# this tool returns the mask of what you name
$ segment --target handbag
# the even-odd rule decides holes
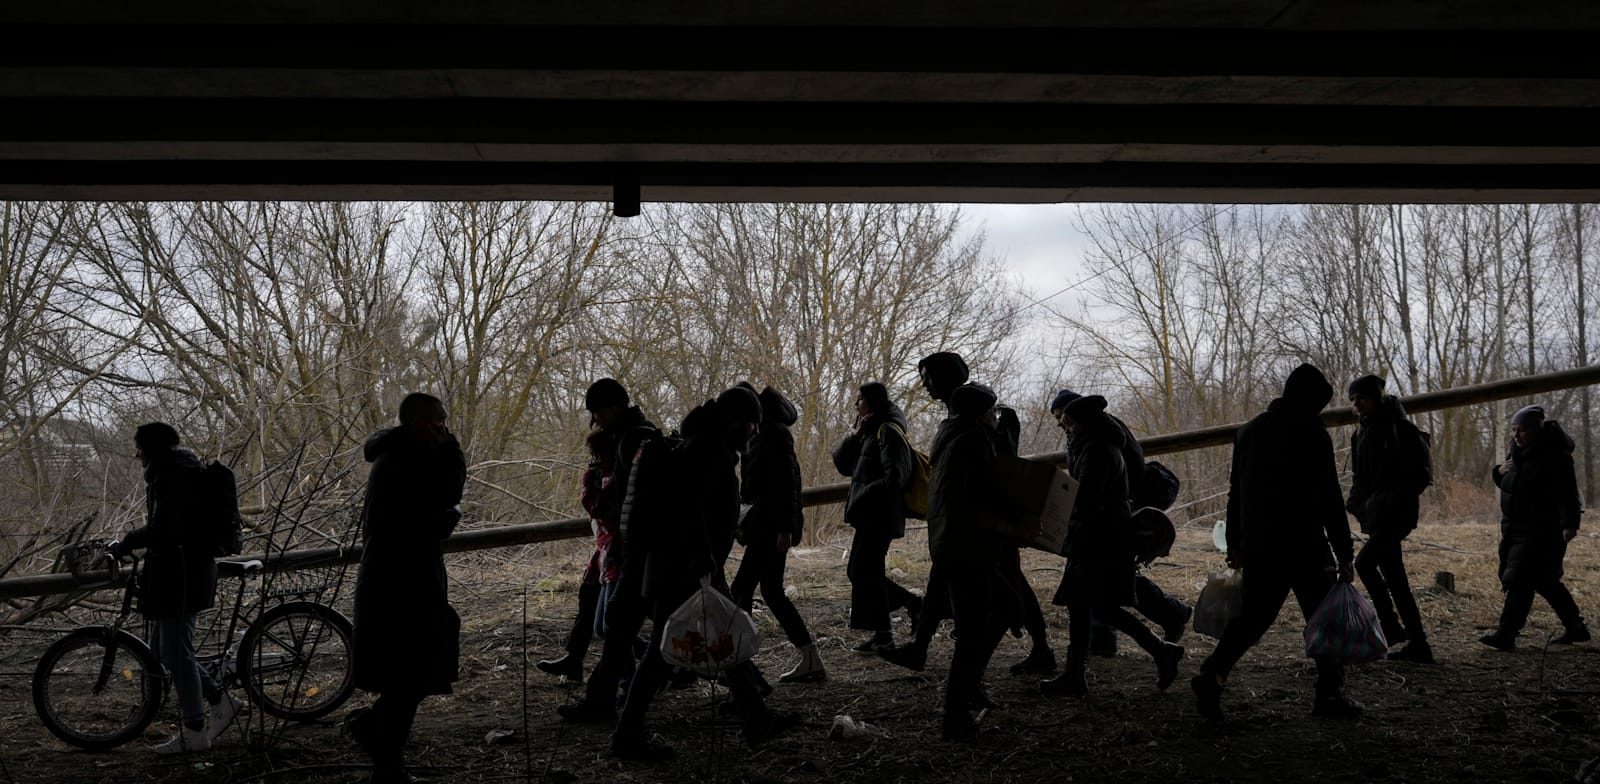
[[[1308,621],[1304,634],[1306,656],[1314,658],[1331,660],[1344,664],[1366,663],[1383,659],[1387,653],[1388,646],[1374,608],[1350,583],[1339,582],[1329,592]]]
[[[1243,604],[1243,577],[1240,571],[1230,568],[1209,577],[1196,603],[1193,618],[1193,628],[1198,633],[1219,639],[1230,622],[1242,614]]]
[[[668,664],[690,670],[707,677],[713,677],[751,659],[759,650],[759,633],[751,616],[739,608],[724,594],[711,586],[709,575],[701,578],[699,589],[672,613],[666,621],[661,646],[662,657]]]

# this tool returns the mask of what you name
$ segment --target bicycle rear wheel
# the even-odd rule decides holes
[[[242,641],[237,666],[241,681],[255,703],[270,715],[289,720],[304,721],[319,718],[335,710],[349,698],[354,689],[351,622],[333,608],[312,602],[291,602],[276,607],[262,614],[247,630]]]
[[[37,665],[32,680],[33,703],[43,724],[54,735],[73,746],[95,751],[113,748],[140,736],[160,712],[168,686],[164,669],[150,648],[129,632],[118,630],[113,636],[105,626],[77,629],[49,647]]]

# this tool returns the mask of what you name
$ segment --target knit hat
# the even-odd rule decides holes
[[[1064,407],[1065,414],[1078,422],[1085,422],[1104,414],[1107,407],[1107,401],[1103,396],[1097,395],[1080,396],[1067,403]]]
[[[717,396],[716,401],[721,418],[727,421],[742,421],[760,424],[762,420],[762,407],[756,393],[744,386],[734,386],[725,390]]]
[[[1358,397],[1378,398],[1382,397],[1386,383],[1384,379],[1375,375],[1368,374],[1356,378],[1349,384],[1348,395],[1353,398]]]
[[[975,416],[984,414],[994,407],[997,401],[997,396],[989,387],[979,384],[966,384],[954,390],[950,397],[950,408],[952,413],[958,416]]]
[[[613,406],[627,408],[630,401],[629,395],[623,386],[616,380],[609,378],[602,378],[590,385],[585,395],[585,409],[592,412]]]
[[[1064,388],[1055,394],[1050,404],[1049,409],[1051,413],[1057,412],[1064,408],[1073,401],[1084,396],[1069,389]]]
[[[134,437],[135,443],[142,451],[151,454],[177,447],[180,442],[179,433],[170,425],[163,422],[152,422],[138,426]]]
[[[866,403],[871,412],[880,412],[888,408],[890,401],[889,392],[886,386],[880,382],[874,381],[862,385],[859,389],[861,399]]]
[[[969,377],[969,369],[967,364],[960,355],[952,352],[937,352],[922,359],[917,366],[919,371],[925,371],[929,375],[956,385],[965,384]]]
[[[1545,410],[1540,405],[1531,405],[1522,408],[1515,412],[1510,421],[1513,426],[1535,427],[1541,424],[1546,418]]]

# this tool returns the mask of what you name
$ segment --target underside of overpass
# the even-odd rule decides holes
[[[1582,0],[1159,0],[1144,3],[773,0],[766,2],[361,2],[341,4],[260,0],[232,3],[67,1],[0,8],[0,199],[606,199],[635,192],[646,201],[936,201],[1455,202],[1600,200],[1600,4]]]

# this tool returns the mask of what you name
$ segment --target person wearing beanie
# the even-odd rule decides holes
[[[1169,594],[1140,570],[1135,576],[1135,610],[1145,618],[1161,627],[1165,642],[1177,643],[1185,633],[1193,608]],[[1141,498],[1145,472],[1145,456],[1139,441],[1122,419],[1105,412],[1106,419],[1120,431],[1123,443],[1122,455],[1128,478],[1130,507],[1136,510],[1143,505],[1136,500]],[[1098,616],[1092,614],[1088,650],[1090,656],[1115,657],[1117,649],[1117,633],[1113,627],[1104,623]],[[1068,439],[1066,446],[1067,465],[1071,465],[1076,457],[1070,424],[1073,420],[1063,415],[1067,404],[1083,396],[1069,389],[1062,389],[1051,399],[1050,412]]]
[[[136,549],[146,550],[138,591],[138,606],[150,627],[150,643],[170,675],[179,703],[181,726],[172,738],[150,748],[160,755],[207,750],[236,714],[238,704],[223,691],[196,659],[195,638],[198,613],[214,606],[217,573],[211,550],[193,542],[195,522],[184,513],[199,489],[202,461],[191,451],[181,446],[178,431],[165,422],[149,422],[136,428],[134,440],[146,487],[146,523],[109,546],[114,557]]]
[[[948,741],[966,741],[976,736],[979,728],[971,712],[989,706],[982,678],[1002,635],[1020,616],[1020,607],[1011,587],[1004,582],[1003,571],[1011,543],[981,525],[979,519],[991,511],[999,496],[989,476],[998,451],[993,414],[996,398],[992,390],[977,384],[952,384],[954,378],[965,373],[965,363],[956,357],[919,365],[925,386],[936,399],[947,400],[950,416],[941,423],[929,452],[928,543],[932,563],[928,593],[930,601],[948,601],[956,622],[957,635],[945,689],[941,736]]]
[[[740,466],[740,498],[744,509],[736,536],[745,549],[730,589],[736,604],[748,612],[752,609],[755,592],[759,588],[764,603],[777,621],[800,658],[794,667],[778,677],[783,683],[825,680],[827,674],[817,647],[801,615],[785,591],[786,558],[790,547],[802,541],[805,514],[801,501],[803,480],[790,427],[799,419],[795,405],[769,385],[758,396],[763,417],[758,431]]]
[[[1067,471],[1078,483],[1078,493],[1069,524],[1066,551],[1067,561],[1053,604],[1068,607],[1069,637],[1066,665],[1060,676],[1040,683],[1045,695],[1083,696],[1087,694],[1086,668],[1092,615],[1127,634],[1151,655],[1157,667],[1157,689],[1164,691],[1175,678],[1185,649],[1160,639],[1123,608],[1135,604],[1136,558],[1127,535],[1131,522],[1127,468],[1123,460],[1124,434],[1105,412],[1107,401],[1097,394],[1072,399],[1061,408],[1060,417],[1071,436],[1073,457]]]
[[[1505,462],[1493,468],[1493,477],[1500,491],[1501,539],[1499,546],[1499,578],[1506,597],[1497,628],[1480,638],[1481,643],[1502,651],[1514,651],[1516,638],[1524,627],[1536,594],[1545,598],[1565,628],[1563,633],[1550,641],[1557,644],[1583,643],[1592,638],[1573,596],[1562,581],[1566,546],[1577,536],[1582,511],[1573,456],[1576,444],[1555,420],[1547,418],[1543,408],[1534,404],[1521,409],[1512,416],[1512,444]]]
[[[860,385],[854,404],[854,430],[832,451],[833,464],[840,474],[851,478],[844,509],[844,521],[853,530],[846,571],[851,587],[849,627],[870,635],[851,648],[858,653],[870,653],[893,644],[890,612],[905,607],[913,620],[923,611],[923,600],[886,575],[886,556],[893,541],[904,536],[906,515],[904,493],[913,483],[915,469],[903,411],[891,401],[887,386],[875,381]]]
[[[1352,541],[1332,443],[1320,413],[1333,397],[1333,389],[1319,369],[1304,363],[1290,373],[1281,396],[1270,403],[1266,411],[1240,427],[1234,442],[1226,521],[1229,566],[1243,570],[1243,608],[1240,616],[1231,622],[1191,683],[1199,713],[1207,719],[1221,718],[1223,685],[1240,657],[1271,628],[1291,591],[1308,620],[1338,581],[1354,580]],[[1319,657],[1312,714],[1332,718],[1355,718],[1363,707],[1343,695],[1344,676],[1342,663]]]
[[[613,623],[599,624],[596,618],[604,618],[616,591],[605,587],[622,581],[626,558],[620,535],[621,511],[632,462],[642,441],[658,437],[660,432],[631,401],[625,387],[613,378],[602,378],[589,385],[584,397],[585,408],[590,414],[590,434],[587,441],[592,456],[584,476],[581,497],[594,527],[596,544],[579,581],[577,614],[565,642],[563,656],[536,661],[538,669],[576,683],[583,682],[583,661],[597,629],[609,628]],[[643,624],[638,612],[628,609],[626,597],[614,619],[622,628]],[[614,708],[601,709],[599,717],[604,718],[614,714]],[[636,581],[643,561],[634,564],[633,576]],[[564,706],[570,712],[580,709]]]
[[[1431,664],[1435,661],[1416,601],[1411,591],[1403,559],[1402,543],[1418,523],[1420,494],[1432,481],[1430,449],[1419,429],[1409,421],[1397,397],[1384,394],[1385,380],[1375,375],[1364,375],[1352,381],[1348,388],[1350,402],[1360,421],[1351,438],[1352,482],[1346,505],[1368,538],[1355,560],[1355,568],[1370,596],[1389,646],[1408,645],[1388,655],[1391,659]]]
[[[731,387],[687,414],[682,423],[683,440],[671,457],[671,497],[651,500],[675,510],[666,520],[672,529],[661,531],[656,544],[646,553],[642,595],[649,605],[653,627],[649,646],[632,679],[612,739],[612,755],[625,760],[658,761],[674,756],[671,747],[651,739],[644,729],[647,710],[668,676],[668,668],[661,654],[667,618],[700,589],[701,579],[708,578],[713,589],[728,595],[725,566],[740,518],[740,481],[736,470],[761,422],[764,410],[756,394],[746,387]],[[765,683],[753,662],[746,661],[724,673],[740,718],[742,735],[752,749],[774,738],[799,722],[797,714],[769,712],[763,697]]]

